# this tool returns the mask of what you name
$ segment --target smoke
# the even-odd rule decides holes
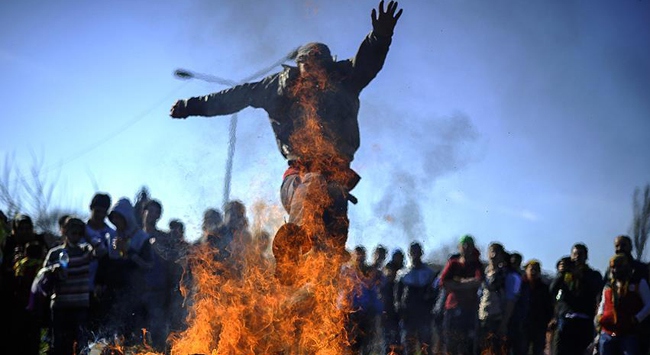
[[[399,126],[396,130],[394,123],[385,125],[382,131],[373,133],[382,138],[382,146],[389,150],[400,151],[399,155],[391,159],[387,155],[379,160],[390,159],[390,163],[384,168],[376,167],[380,176],[373,176],[370,183],[378,187],[382,192],[379,198],[372,206],[374,220],[379,220],[390,225],[397,235],[402,235],[408,243],[426,238],[427,234],[427,223],[423,209],[435,207],[432,192],[438,179],[462,170],[476,158],[475,144],[481,136],[468,116],[462,113],[455,113],[449,116],[417,120],[422,125]],[[389,181],[383,185],[381,181]]]

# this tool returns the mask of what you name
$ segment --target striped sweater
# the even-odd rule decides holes
[[[63,279],[54,278],[54,291],[51,296],[51,300],[50,304],[51,308],[89,308],[90,296],[90,270],[89,266],[92,258],[92,249],[86,245],[78,246],[73,246],[64,244],[50,249],[46,258],[45,267],[49,267],[59,262],[60,253],[65,249],[69,257],[69,262],[67,268],[67,277]]]

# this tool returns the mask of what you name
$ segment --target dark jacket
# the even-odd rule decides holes
[[[554,304],[553,299],[549,290],[549,286],[540,279],[532,281],[525,277],[522,280],[522,286],[519,300],[517,305],[519,309],[518,310],[523,317],[522,322],[527,330],[532,331],[546,331],[549,322],[553,316],[554,310]]]
[[[381,69],[385,60],[391,41],[391,37],[382,37],[371,32],[363,41],[355,57],[347,60],[333,62],[328,68],[325,88],[319,87],[303,90],[299,76],[299,68],[286,66],[282,72],[267,77],[258,82],[242,84],[226,90],[204,96],[191,98],[186,101],[188,115],[208,116],[225,115],[237,112],[247,107],[262,108],[268,113],[275,135],[278,147],[287,160],[310,161],[329,158],[342,159],[341,163],[350,163],[360,144],[360,139],[358,123],[359,95]],[[292,139],[304,125],[306,115],[317,118],[320,133],[326,142],[331,142],[331,148],[336,151],[321,151],[322,144],[313,144],[313,140]],[[316,130],[310,130],[311,135]]]
[[[572,272],[559,273],[551,283],[550,288],[551,294],[556,297],[557,302],[556,307],[557,315],[562,317],[570,313],[577,313],[583,315],[588,319],[592,319],[595,315],[600,294],[603,287],[602,276],[599,272],[585,265],[581,273]]]

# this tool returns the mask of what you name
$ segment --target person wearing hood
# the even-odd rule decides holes
[[[382,68],[391,43],[395,26],[403,11],[397,11],[398,3],[390,0],[385,11],[382,0],[378,10],[372,9],[372,30],[364,39],[354,57],[346,60],[337,61],[333,58],[327,44],[311,42],[303,46],[293,53],[297,67],[288,66],[281,72],[268,76],[257,82],[247,83],[209,95],[179,100],[172,106],[170,114],[172,118],[183,119],[189,116],[217,116],[233,114],[247,107],[262,108],[268,113],[279,150],[288,163],[281,186],[281,201],[289,216],[288,222],[302,227],[308,224],[308,231],[317,238],[314,246],[322,250],[332,251],[335,255],[344,255],[349,225],[347,214],[347,202],[357,200],[348,193],[356,186],[360,178],[350,167],[360,143],[358,116],[360,93],[375,77]],[[319,226],[318,231],[313,231],[312,224]]]
[[[101,285],[103,292],[101,300],[104,318],[103,324],[105,329],[117,334],[124,335],[127,342],[136,340],[140,335],[140,321],[143,316],[139,304],[140,295],[149,271],[153,268],[153,251],[147,233],[142,230],[136,222],[135,211],[129,199],[121,197],[112,207],[108,215],[109,221],[115,226],[116,236],[111,246],[110,255],[117,255],[112,258],[103,258],[98,271],[96,284]]]

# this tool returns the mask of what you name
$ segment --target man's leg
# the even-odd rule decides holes
[[[345,252],[345,245],[347,238],[349,223],[347,216],[347,201],[343,188],[335,183],[328,183],[323,175],[319,173],[306,173],[302,177],[297,174],[288,175],[283,182],[281,190],[281,198],[283,205],[289,214],[289,223],[294,223],[304,228],[309,235],[314,237],[315,249]]]

